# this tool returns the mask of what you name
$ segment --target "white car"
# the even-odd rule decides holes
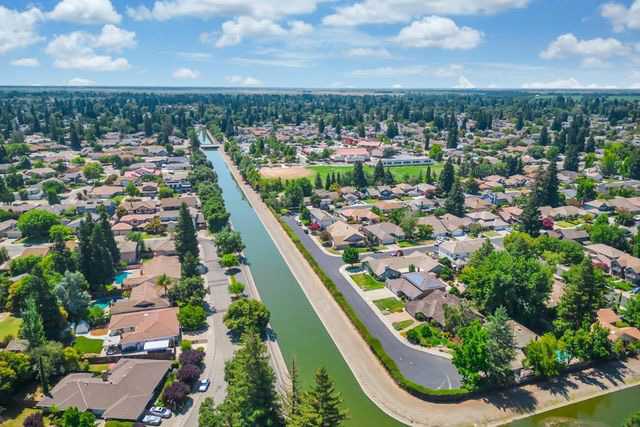
[[[199,392],[206,392],[210,384],[210,380],[207,378],[199,380],[198,389]]]
[[[142,423],[147,425],[158,426],[161,424],[162,420],[159,416],[153,415],[145,415],[143,419],[142,418]]]
[[[151,415],[160,416],[158,417],[166,418],[170,418],[172,414],[171,410],[168,409],[168,408],[158,406],[152,407],[151,407],[149,411]]]

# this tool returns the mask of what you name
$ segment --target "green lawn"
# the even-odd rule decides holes
[[[435,172],[439,174],[445,162],[440,162],[430,165],[402,166],[388,167],[397,181],[402,181],[405,175],[412,176],[418,176],[420,170],[425,176],[427,167],[431,166],[432,177]],[[328,166],[323,165],[319,166],[309,166],[306,168],[315,172],[314,176],[315,178],[315,174],[319,174],[323,181],[326,180],[326,176],[332,173],[338,174],[338,172],[342,174],[353,169],[353,166]],[[373,174],[374,168],[369,166],[365,166],[365,173]]]
[[[76,338],[76,340],[73,346],[76,350],[82,353],[100,353],[102,349],[103,345],[103,340],[99,339],[91,339],[81,336]]]
[[[0,417],[0,425],[3,427],[22,427],[26,418],[31,414],[36,413],[43,412],[36,409],[28,408],[24,408],[16,406],[8,406],[6,410]],[[44,417],[44,422],[46,426],[50,425],[48,418]]]
[[[109,370],[109,364],[90,364],[89,367],[89,371],[95,373],[100,373],[105,370]]]
[[[500,234],[494,231],[490,230],[485,230],[487,231],[483,231],[482,235],[483,234],[488,237],[496,237],[500,236]]]
[[[359,247],[355,248],[357,249],[359,253],[373,252],[378,251],[385,250],[388,248],[387,247],[383,245],[379,245],[372,248],[366,247]]]
[[[391,325],[393,326],[395,330],[399,331],[404,329],[410,326],[414,323],[414,320],[410,319],[406,319],[408,320],[398,321],[400,322],[395,322]]]
[[[133,422],[127,421],[122,421],[110,420],[105,422],[105,427],[129,427],[133,426]]]
[[[403,305],[402,301],[394,297],[385,298],[372,301],[381,311],[386,312],[384,311],[391,312],[403,312]]]
[[[574,224],[568,223],[570,222],[559,220],[561,221],[556,221],[555,224],[556,225],[561,228],[569,228],[574,226]]]
[[[22,319],[11,316],[4,314],[5,317],[0,322],[0,339],[1,339],[11,334],[14,338],[17,338],[20,328],[21,322],[22,324]]]
[[[370,275],[366,273],[356,274],[351,276],[355,283],[364,290],[366,291],[384,288],[386,283],[380,282]]]
[[[426,245],[433,244],[434,240],[422,240],[418,241],[414,240],[402,240],[396,242],[397,245],[402,248],[406,248],[410,247]]]

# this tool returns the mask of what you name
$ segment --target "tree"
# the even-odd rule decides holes
[[[293,426],[298,427],[305,427],[309,426],[322,427],[334,427],[341,426],[343,422],[348,419],[347,411],[342,408],[342,400],[339,392],[335,390],[334,382],[330,379],[324,366],[320,366],[314,373],[314,382],[309,390],[303,394],[300,409],[300,414],[293,417]]]
[[[180,307],[178,315],[178,320],[183,330],[188,331],[192,331],[199,330],[204,328],[206,323],[206,313],[203,306],[199,305],[188,304]]]
[[[450,157],[445,163],[439,178],[438,186],[441,192],[448,194],[454,183],[455,179],[455,174],[453,164]]]
[[[485,327],[489,335],[489,339],[487,343],[487,348],[489,355],[489,371],[488,376],[492,384],[504,385],[512,382],[514,378],[514,373],[511,366],[516,356],[516,346],[512,329],[509,320],[510,320],[504,307],[499,307],[492,316],[489,316],[488,321]]]
[[[606,284],[602,272],[599,270],[594,269],[591,259],[586,256],[581,263],[572,267],[565,275],[567,285],[558,305],[558,317],[554,324],[557,330],[562,332],[568,329],[576,330],[580,328],[584,325],[594,323],[596,316],[596,311],[605,305]]]
[[[579,153],[578,148],[573,143],[566,148],[565,153],[565,158],[563,166],[564,170],[573,171],[577,171],[579,164],[579,156],[578,158]]]
[[[239,265],[240,263],[239,257],[235,254],[226,254],[224,255],[223,255],[220,261],[220,265],[228,269]]]
[[[461,185],[460,180],[456,178],[456,180],[448,194],[447,198],[445,202],[445,210],[449,213],[456,216],[461,217],[464,215],[464,194]]]
[[[162,400],[165,405],[175,411],[182,407],[186,402],[187,397],[191,389],[188,385],[181,381],[175,381],[165,388],[162,394]]]
[[[452,361],[455,366],[462,377],[464,386],[470,389],[475,389],[483,384],[485,374],[488,370],[490,365],[488,350],[489,333],[482,326],[480,320],[473,320],[469,326],[460,329],[458,334],[462,341],[462,344],[454,348]]]
[[[625,230],[616,224],[609,224],[608,218],[608,214],[601,214],[596,220],[593,225],[587,228],[590,236],[590,240],[594,243],[602,243],[623,251],[627,250],[629,245],[625,235]]]
[[[594,180],[590,178],[578,177],[576,181],[577,181],[577,188],[576,199],[583,203],[595,199],[597,195],[595,188],[596,184]]]
[[[622,313],[625,319],[631,324],[636,327],[640,327],[640,293],[634,293],[628,301],[626,305],[622,309]]]
[[[36,239],[43,239],[48,238],[50,229],[51,227],[60,223],[58,216],[50,212],[38,209],[33,209],[21,215],[17,221],[17,225],[24,237]]]
[[[291,358],[290,380],[285,389],[282,401],[283,405],[283,417],[287,424],[288,425],[292,425],[295,419],[301,415],[302,393],[299,376],[296,363],[295,354]]]
[[[525,348],[526,358],[524,362],[525,367],[531,368],[536,375],[548,378],[558,375],[562,364],[558,359],[557,353],[560,348],[559,342],[553,334],[547,333],[538,339],[530,342]]]
[[[61,282],[56,285],[54,289],[54,293],[60,302],[72,319],[79,320],[85,317],[91,297],[87,290],[89,286],[82,273],[66,271],[64,277]]]
[[[270,312],[264,304],[256,300],[246,298],[234,301],[230,304],[224,317],[224,322],[228,329],[239,335],[247,331],[252,331],[261,332],[268,324],[270,316]]]
[[[183,278],[174,286],[169,291],[169,296],[171,301],[179,305],[193,304],[194,305],[202,305],[204,301],[204,297],[210,291],[204,285],[204,281],[201,276],[192,276],[194,277]]]
[[[99,225],[105,242],[111,256],[112,260],[114,264],[119,262],[121,257],[119,248],[117,243],[112,229],[108,219],[107,213],[103,210],[100,215],[100,220]]]
[[[199,427],[209,427],[226,426],[241,427],[264,426],[280,426],[284,425],[279,399],[275,387],[275,376],[269,362],[269,358],[266,354],[266,348],[256,333],[251,332],[244,335],[242,347],[234,353],[233,357],[225,363],[225,380],[228,385],[226,399],[214,408],[212,400],[205,401],[201,408],[199,422]]]
[[[367,185],[366,177],[365,177],[363,165],[361,161],[355,161],[353,168],[353,178],[354,184],[357,188],[361,189],[366,187]]]
[[[583,327],[577,330],[573,330],[567,329],[562,336],[562,341],[565,347],[565,351],[569,353],[572,358],[577,358],[584,362],[594,360],[602,360],[610,356],[612,349],[612,343],[609,337],[609,330],[604,328],[596,322],[591,328]]]
[[[623,421],[622,427],[640,427],[640,411],[632,413]]]
[[[22,318],[21,329],[21,336],[29,342],[29,348],[35,348],[45,343],[45,337],[42,317],[37,310],[35,299],[30,297],[26,300],[24,309],[21,313]]]
[[[198,276],[200,275],[199,270],[199,261],[192,253],[188,252],[184,258],[181,264],[181,278],[183,279]]]
[[[530,196],[528,201],[524,207],[519,219],[521,225],[523,230],[531,236],[535,237],[539,235],[541,222],[539,216],[538,206],[536,200],[535,202],[535,197]]]
[[[195,365],[191,364],[185,364],[177,371],[176,376],[177,379],[191,386],[193,386],[199,378],[201,373],[199,367]]]
[[[133,181],[130,181],[127,185],[125,189],[125,194],[132,197],[139,197],[141,193]]]
[[[96,422],[96,418],[94,414],[89,411],[83,412],[79,411],[76,407],[70,407],[63,412],[60,427],[94,427]]]
[[[352,265],[358,262],[359,260],[359,254],[358,250],[354,247],[349,246],[344,249],[342,255],[342,260],[346,263]]]
[[[89,180],[94,180],[99,178],[104,172],[102,165],[98,162],[92,162],[86,164],[83,169],[83,173],[85,177]]]
[[[45,427],[45,426],[42,413],[32,413],[24,420],[23,427]]]
[[[242,240],[240,233],[227,227],[226,227],[214,235],[214,241],[217,248],[217,252],[219,256],[223,256],[224,254],[237,253],[242,251],[245,246]]]
[[[198,241],[193,219],[187,207],[186,203],[182,203],[180,209],[178,221],[176,226],[173,238],[175,243],[176,250],[180,260],[182,263],[187,253],[191,253],[195,258],[199,257]]]
[[[231,295],[235,298],[237,298],[243,293],[245,289],[245,285],[244,284],[240,282],[234,281],[235,282],[231,282],[228,286],[228,290]]]

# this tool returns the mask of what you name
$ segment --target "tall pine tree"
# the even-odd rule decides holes
[[[191,215],[186,204],[182,203],[179,214],[178,222],[176,226],[173,238],[175,243],[176,250],[180,260],[182,263],[187,253],[190,253],[197,258],[199,257],[199,252],[197,236],[192,216]]]

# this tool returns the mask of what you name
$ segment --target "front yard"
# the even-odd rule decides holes
[[[403,312],[404,306],[402,301],[394,297],[385,298],[372,301],[382,312]]]
[[[366,291],[384,288],[386,286],[384,282],[380,282],[370,275],[366,273],[356,274],[351,276],[352,280],[361,288]]]

